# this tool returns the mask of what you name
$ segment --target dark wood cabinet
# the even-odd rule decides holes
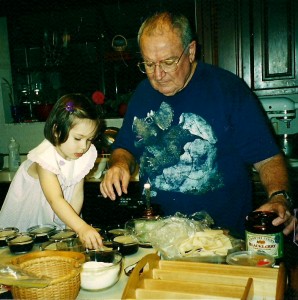
[[[298,2],[294,0],[231,0],[223,1],[219,0],[209,1],[198,1],[198,33],[199,41],[202,46],[202,57],[204,61],[224,68],[236,74],[244,80],[258,96],[268,95],[291,94],[298,92],[298,70],[297,66],[298,56],[297,52],[298,44],[298,34],[297,30],[298,14]]]
[[[242,77],[242,65],[243,61],[242,56],[242,49],[241,38],[242,30],[241,23],[244,22],[241,9],[242,5],[242,1],[234,0],[228,0],[224,1],[218,0],[212,1],[198,0],[197,13],[198,42],[201,47],[201,56],[202,60],[208,63],[219,66],[230,71],[239,76]]]
[[[54,0],[20,2],[7,0],[0,0],[0,15],[6,14],[7,22],[15,102],[21,106],[21,117],[17,118],[22,122],[42,121],[35,111],[36,106],[45,103],[55,103],[58,98],[66,93],[81,92],[90,98],[97,89],[105,93],[105,102],[103,106],[104,118],[123,117],[123,113],[119,110],[121,104],[127,104],[138,83],[147,76],[138,70],[137,64],[141,59],[140,53],[137,42],[137,35],[139,27],[148,14],[160,9],[167,9],[184,13],[190,18],[193,27],[195,23],[195,4],[197,0],[185,0],[180,3],[174,0],[148,0],[144,1],[128,0],[123,1],[111,0],[62,1]],[[5,3],[1,12],[1,2]],[[38,90],[38,99],[35,97]]]
[[[259,95],[264,95],[292,93],[297,93],[298,89],[298,70],[297,66],[298,56],[297,52],[298,44],[298,33],[297,29],[298,15],[298,3],[294,0],[268,0],[264,1],[254,0],[251,4],[251,12],[250,19],[252,26],[251,31],[250,56],[252,57],[251,62],[250,84],[253,90]]]

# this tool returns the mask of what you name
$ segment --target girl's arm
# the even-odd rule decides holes
[[[97,249],[102,247],[102,241],[100,236],[98,232],[93,227],[88,225],[84,220],[79,217],[80,210],[82,206],[83,198],[83,190],[84,178],[77,184],[75,188],[73,197],[70,202],[75,206],[70,205],[64,198],[62,190],[60,184],[56,175],[49,171],[44,169],[36,163],[36,171],[43,191],[46,198],[53,210],[57,215],[66,225],[74,230],[78,234],[80,239],[84,244],[88,248],[93,249]]]
[[[83,204],[84,196],[84,179],[83,179],[78,183],[76,184],[70,204],[78,215],[80,215]]]

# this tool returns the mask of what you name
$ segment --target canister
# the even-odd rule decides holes
[[[284,248],[283,233],[283,225],[273,226],[272,221],[279,216],[275,212],[263,211],[254,211],[249,214],[246,218],[245,226],[246,246],[246,251],[261,251],[274,257],[277,263],[281,261],[283,257]]]

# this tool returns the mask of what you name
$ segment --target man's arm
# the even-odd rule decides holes
[[[279,154],[267,159],[259,162],[253,165],[259,174],[261,182],[265,189],[267,193],[268,197],[275,192],[281,190],[285,190],[289,191],[289,182],[288,173],[284,157],[280,154]]]
[[[109,160],[109,168],[102,181],[100,185],[100,190],[102,194],[105,198],[108,197],[112,200],[116,199],[115,189],[118,196],[122,196],[122,192],[127,194],[127,189],[130,179],[130,175],[134,172],[136,165],[135,158],[131,153],[124,149],[119,148],[113,151]]]

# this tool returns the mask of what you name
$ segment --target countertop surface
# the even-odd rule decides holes
[[[101,291],[88,291],[81,289],[77,298],[77,300],[102,299],[121,299],[122,294],[125,287],[127,283],[129,277],[124,273],[124,268],[128,266],[132,265],[137,262],[146,255],[155,251],[151,248],[142,248],[140,247],[137,253],[132,255],[124,256],[124,260],[123,269],[119,281],[113,286],[105,290]],[[12,258],[17,256],[10,253],[8,247],[3,247],[5,248],[0,248],[0,264],[9,264]],[[39,251],[39,247],[35,245],[33,251]]]
[[[94,292],[81,289],[76,300],[106,299],[121,299],[124,289],[128,281],[129,277],[125,274],[124,269],[128,266],[132,265],[136,263],[142,258],[148,254],[156,252],[153,248],[139,248],[138,252],[132,255],[124,256],[124,262],[122,272],[119,281],[113,286],[105,290],[99,291]],[[286,268],[289,281],[288,291],[286,292],[285,299],[286,300],[298,299],[298,271],[297,267],[298,263],[298,258],[297,254],[298,248],[292,241],[291,237],[285,238],[285,254],[284,261]],[[5,248],[0,248],[0,264],[9,264],[12,258],[17,256],[10,253],[8,247],[3,247]],[[10,293],[0,294],[0,299],[12,299]],[[40,251],[38,245],[36,245],[32,251]],[[6,298],[5,294],[10,294]]]
[[[98,157],[94,165],[94,166],[86,176],[85,179],[86,182],[101,182],[102,179],[108,166],[108,157],[104,156],[102,157]],[[16,172],[11,171],[6,167],[1,170],[0,171],[0,182],[11,182]],[[139,170],[137,167],[135,171],[131,176],[130,182],[131,181],[139,181]]]

